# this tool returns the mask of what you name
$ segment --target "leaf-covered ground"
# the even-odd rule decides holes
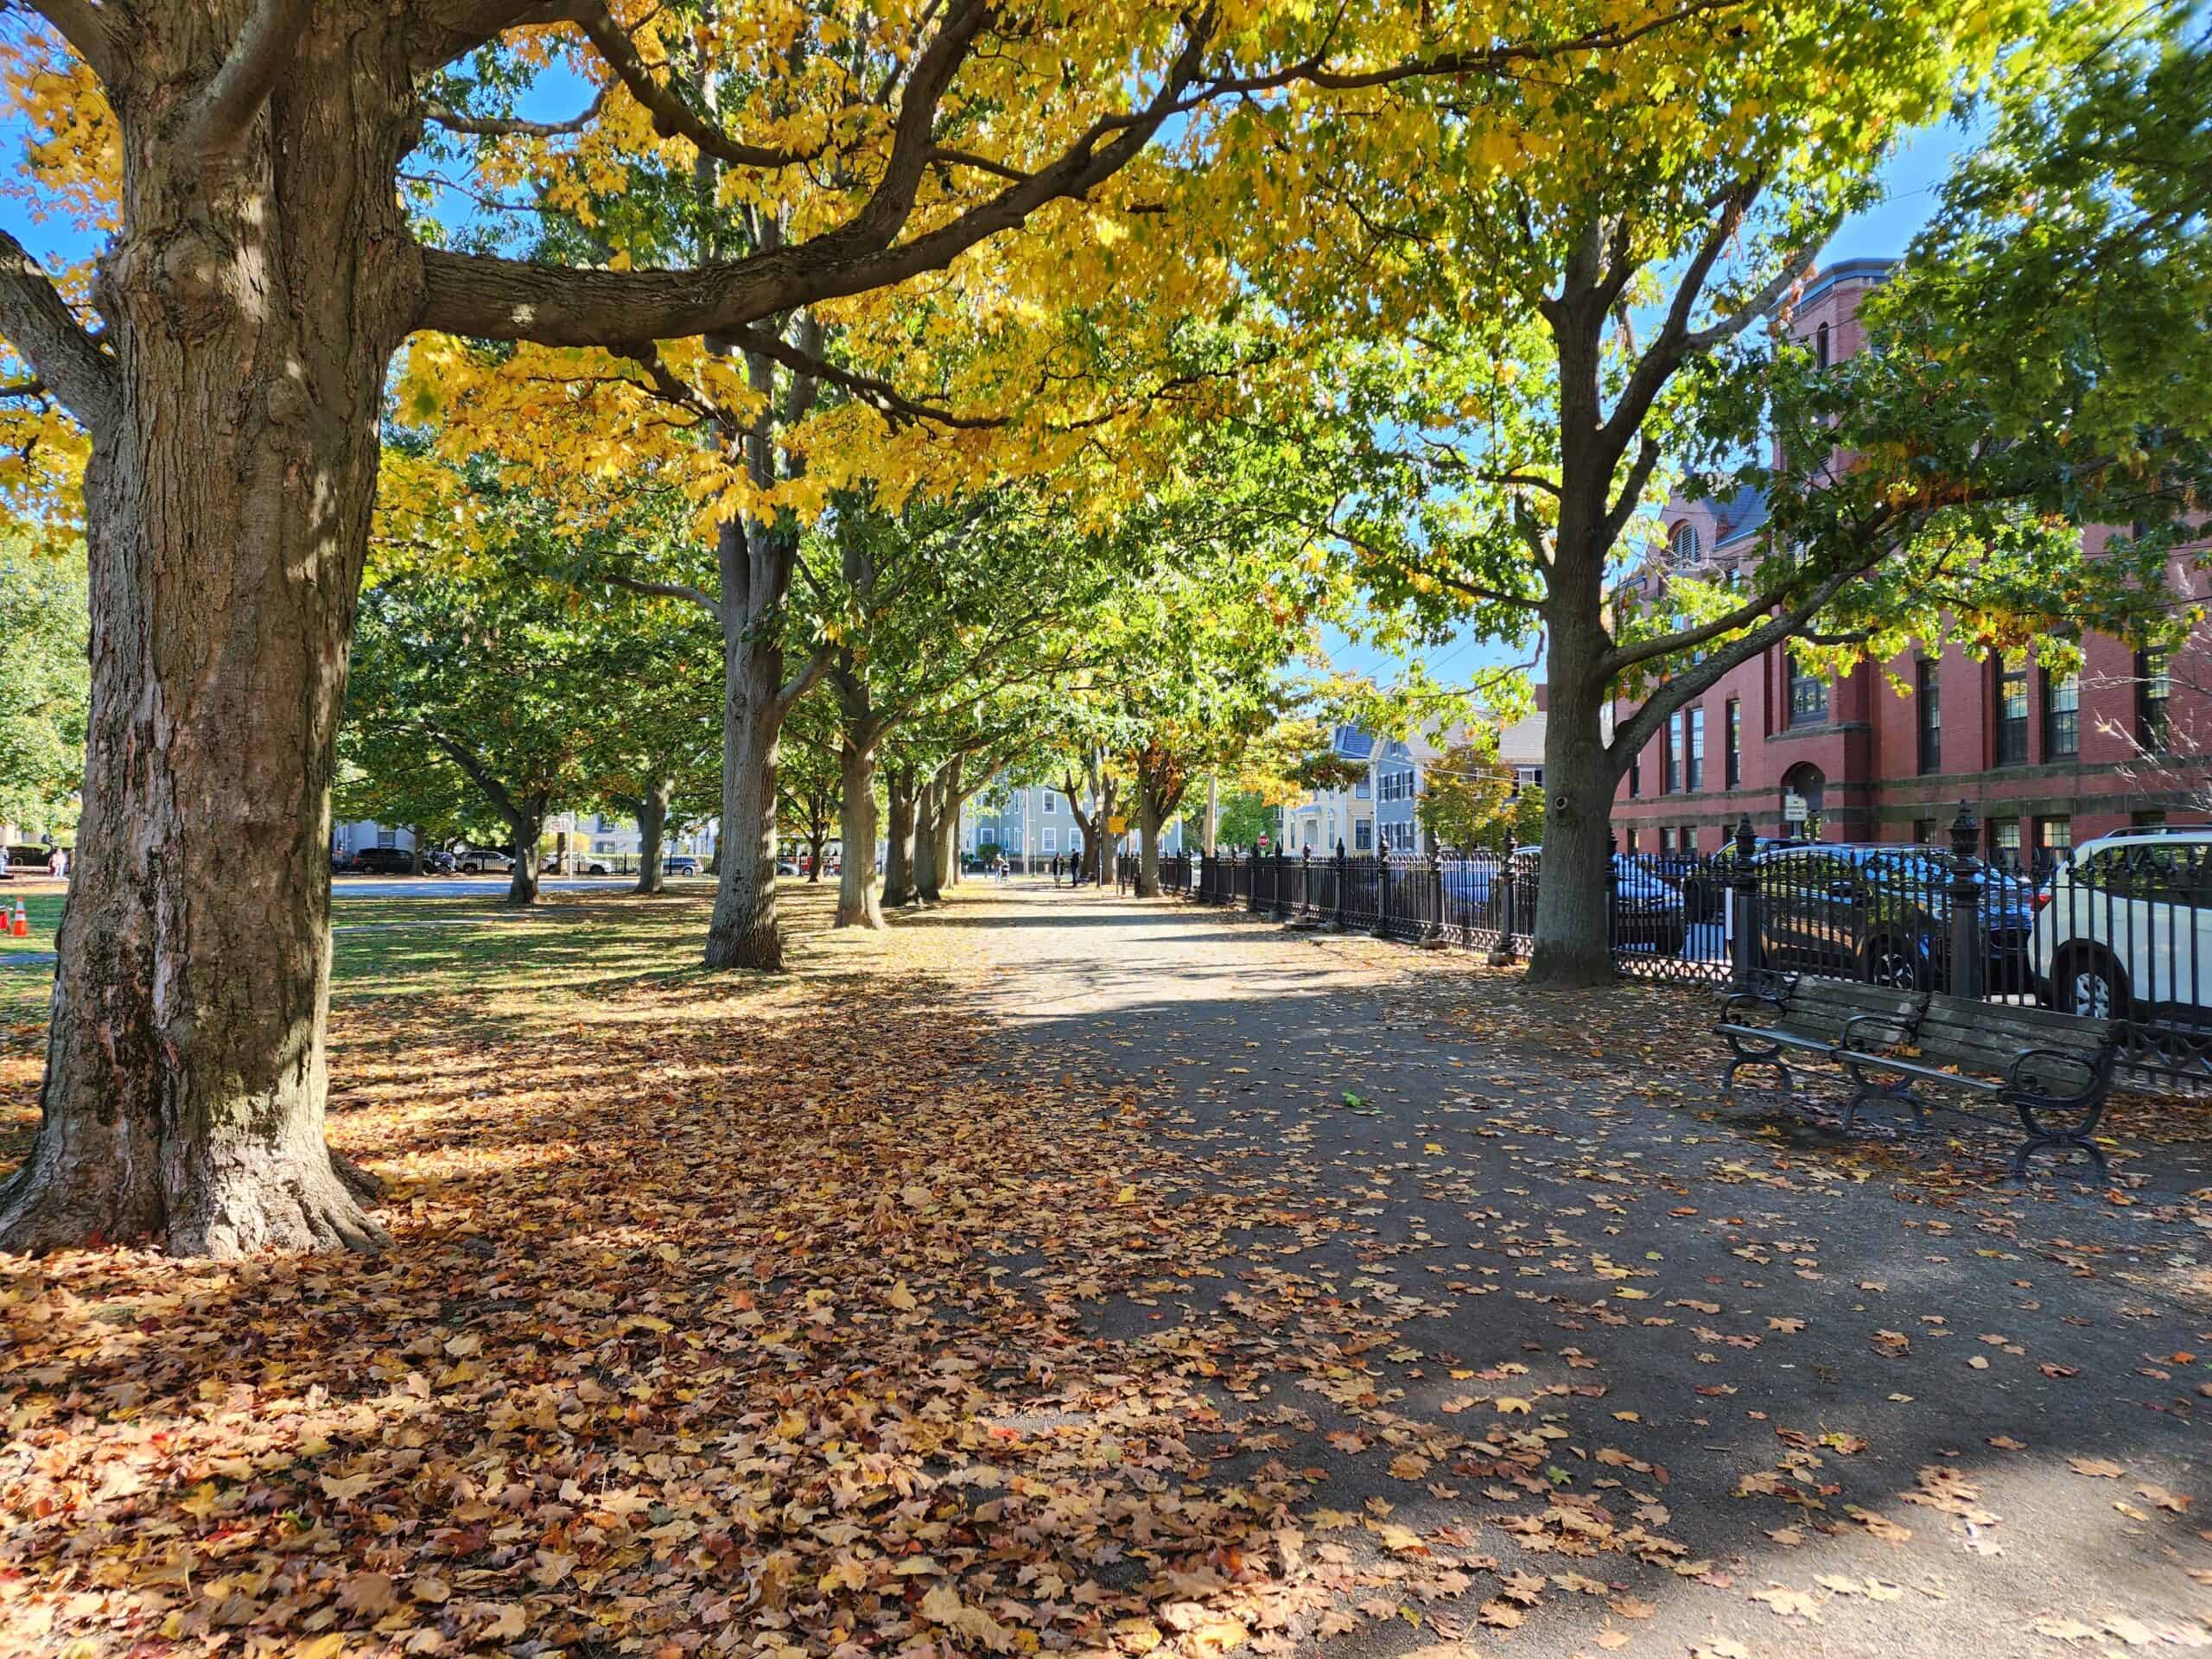
[[[2212,1485],[2203,1470],[2212,1388],[2207,1108],[2131,1101],[2113,1185],[2002,1184],[2003,1139],[1976,1129],[1929,1148],[1843,1141],[1758,1102],[1717,1107],[1707,1006],[1681,991],[1543,996],[1458,954],[1287,934],[1245,918],[1020,887],[976,888],[877,939],[821,932],[823,894],[798,890],[798,972],[748,982],[690,969],[704,899],[561,896],[526,919],[404,899],[339,941],[333,1139],[388,1179],[389,1254],[211,1267],[116,1253],[0,1267],[0,1650],[30,1653],[529,1654],[1157,1652],[1711,1655],[2085,1653],[2212,1645]],[[33,1112],[36,1058],[19,1024],[0,1063],[0,1166],[22,1152]]]

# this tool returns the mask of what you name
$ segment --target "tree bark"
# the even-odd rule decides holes
[[[788,527],[733,522],[723,523],[718,537],[725,664],[724,753],[720,880],[705,951],[706,966],[779,970],[784,963],[775,874],[779,759],[785,699],[784,654],[776,620],[788,591],[791,565]]]
[[[514,859],[506,904],[524,907],[536,903],[540,894],[539,843],[543,837],[545,805],[535,803],[508,819],[514,839]]]
[[[847,739],[841,749],[840,830],[843,849],[835,926],[878,928],[884,926],[873,850],[877,835],[877,811],[874,796],[874,753]]]
[[[809,835],[809,865],[807,880],[810,885],[819,884],[826,843],[829,838],[828,825],[824,823],[813,827]]]
[[[913,865],[915,793],[910,770],[894,766],[888,774],[887,789],[888,817],[882,903],[893,908],[909,904],[914,899]]]
[[[650,781],[644,795],[636,802],[640,835],[640,866],[633,893],[639,895],[655,895],[664,892],[664,841],[670,800],[673,791],[673,779],[659,778]]]
[[[373,1247],[384,1236],[324,1146],[331,782],[354,607],[372,505],[386,365],[421,303],[421,270],[391,182],[403,149],[410,75],[393,12],[334,5],[301,41],[295,62],[214,186],[164,133],[175,105],[156,90],[212,80],[245,7],[134,11],[129,96],[120,98],[124,234],[103,264],[111,385],[97,411],[84,491],[94,623],[83,812],[53,997],[40,1132],[27,1163],[0,1187],[0,1249],[28,1253],[108,1242],[156,1239],[175,1255],[232,1256],[264,1247]]]
[[[933,776],[918,791],[915,805],[913,875],[916,899],[921,902],[935,902],[942,897],[938,856],[940,787]]]
[[[411,852],[410,870],[413,876],[421,877],[424,873],[424,854],[425,831],[423,826],[417,825],[410,829]]]
[[[941,898],[943,888],[958,884],[959,875],[957,849],[958,822],[965,798],[960,791],[961,757],[955,755],[941,771],[936,785],[931,827],[932,867],[936,881],[928,897]]]
[[[1138,790],[1139,804],[1140,853],[1135,895],[1141,898],[1158,897],[1160,891],[1159,863],[1161,815],[1154,804],[1154,791],[1141,785]]]

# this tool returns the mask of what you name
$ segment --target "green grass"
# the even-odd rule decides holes
[[[10,932],[0,937],[0,961],[7,952],[47,952],[54,949],[54,933],[59,925],[64,895],[60,892],[25,893],[16,883],[0,883],[0,904],[11,925],[17,900],[21,899],[29,913],[29,937],[18,939]]]

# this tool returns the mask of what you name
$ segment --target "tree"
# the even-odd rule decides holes
[[[92,682],[79,879],[65,920],[40,1140],[26,1168],[0,1192],[0,1247],[38,1251],[94,1239],[158,1238],[185,1255],[372,1241],[376,1232],[323,1156],[327,818],[353,614],[368,543],[389,359],[413,330],[577,349],[704,338],[747,362],[780,359],[792,339],[772,321],[909,283],[1034,219],[1090,248],[1150,201],[1102,192],[1172,122],[1189,172],[1242,166],[1255,147],[1218,141],[1209,111],[1274,97],[1278,136],[1371,146],[1393,92],[1448,75],[1457,86],[1652,37],[1676,19],[1543,16],[1527,41],[1499,40],[1488,8],[1394,9],[1349,28],[1338,14],[1230,20],[1213,7],[1173,15],[1137,1],[1071,9],[956,0],[879,18],[872,7],[778,0],[726,18],[590,1],[556,10],[502,0],[33,1],[61,46],[40,37],[26,87],[47,124],[94,131],[36,188],[79,190],[119,235],[95,294],[62,290],[13,237],[0,240],[0,327],[46,412],[89,435],[84,510],[99,655]],[[570,136],[594,168],[642,163],[641,201],[697,158],[719,176],[693,199],[753,223],[753,238],[675,268],[640,269],[603,238],[568,263],[429,245],[432,224],[408,222],[399,174],[427,126],[477,145],[480,194],[531,175]],[[737,501],[721,518],[725,614],[772,615],[790,535]],[[747,716],[728,782],[772,839],[774,722],[791,691],[749,655],[731,677]],[[771,847],[727,857],[712,953],[725,961],[773,957]],[[574,121],[518,121],[507,100],[537,62],[579,69],[601,92]],[[759,478],[769,441],[747,429],[723,444],[734,474]],[[555,179],[537,206],[581,222],[578,201]],[[1344,124],[1321,107],[1340,95],[1376,118]],[[1099,257],[1060,270],[1104,283]]]
[[[788,747],[779,773],[781,828],[808,845],[807,880],[810,886],[820,882],[826,844],[838,823],[841,809],[840,734],[836,709],[827,694],[818,690],[796,707],[787,724]]]
[[[1452,743],[1437,762],[1425,768],[1415,815],[1421,828],[1443,846],[1459,850],[1503,851],[1509,839],[1515,844],[1534,843],[1541,838],[1545,794],[1540,786],[1518,785],[1511,769],[1499,765],[1495,741],[1463,738]]]
[[[1990,37],[1941,7],[1902,18],[1796,13],[1711,66],[1688,94],[1700,137],[1630,122],[1569,142],[1544,180],[1514,177],[1440,208],[1397,261],[1424,289],[1459,297],[1451,308],[1427,304],[1408,346],[1369,352],[1353,374],[1375,437],[1368,488],[1340,521],[1386,599],[1544,649],[1548,683],[1546,866],[1529,973],[1541,982],[1586,983],[1611,977],[1602,880],[1611,801],[1620,776],[1670,715],[1735,666],[1772,649],[1878,658],[1914,637],[1936,645],[1963,632],[1984,649],[2067,625],[2135,628],[2164,600],[2152,560],[2084,562],[2047,517],[2068,478],[2077,525],[2099,473],[2050,420],[1993,443],[1991,391],[1895,328],[1887,348],[1822,370],[1786,330],[1788,306],[1821,242],[1864,196],[1891,133],[1924,119],[1987,63]],[[1725,578],[1669,580],[1656,603],[1638,601],[1646,515],[1677,468],[1697,491],[1761,490],[1773,515],[1763,552]],[[1605,102],[1599,75],[1573,81],[1596,112]],[[1827,65],[1836,55],[1853,63],[1848,89]]]
[[[0,822],[17,822],[32,830],[57,835],[67,832],[77,814],[73,798],[82,778],[88,682],[86,590],[81,566],[64,557],[48,556],[16,537],[0,543]]]

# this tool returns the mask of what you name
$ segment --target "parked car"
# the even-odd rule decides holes
[[[2176,1017],[2198,1022],[2212,1013],[2212,826],[2162,831],[2132,831],[2100,837],[2075,850],[2037,897],[2034,923],[2035,991],[2044,1005],[2093,1017]]]
[[[689,876],[699,875],[702,868],[697,857],[687,855],[672,855],[664,857],[664,869],[665,874]]]
[[[779,858],[776,868],[779,876],[797,876],[803,873],[799,861],[787,856]],[[695,873],[691,871],[684,871],[684,874]],[[673,870],[671,861],[671,874]]]
[[[490,873],[496,874],[512,873],[515,861],[509,854],[498,849],[463,849],[456,855],[456,867],[461,873],[473,874]]]
[[[354,855],[352,868],[356,873],[372,874],[412,874],[414,868],[414,855],[410,849],[391,847],[377,846],[360,849]]]
[[[1751,860],[1757,882],[1759,956],[1763,967],[1854,978],[1900,988],[1948,990],[1950,981],[1951,871],[1948,859],[1935,848],[1917,845],[1812,843],[1777,847]],[[1995,994],[2027,990],[2034,982],[2028,952],[2036,895],[2028,882],[1986,868],[1977,875],[1986,949],[1986,986]]]

